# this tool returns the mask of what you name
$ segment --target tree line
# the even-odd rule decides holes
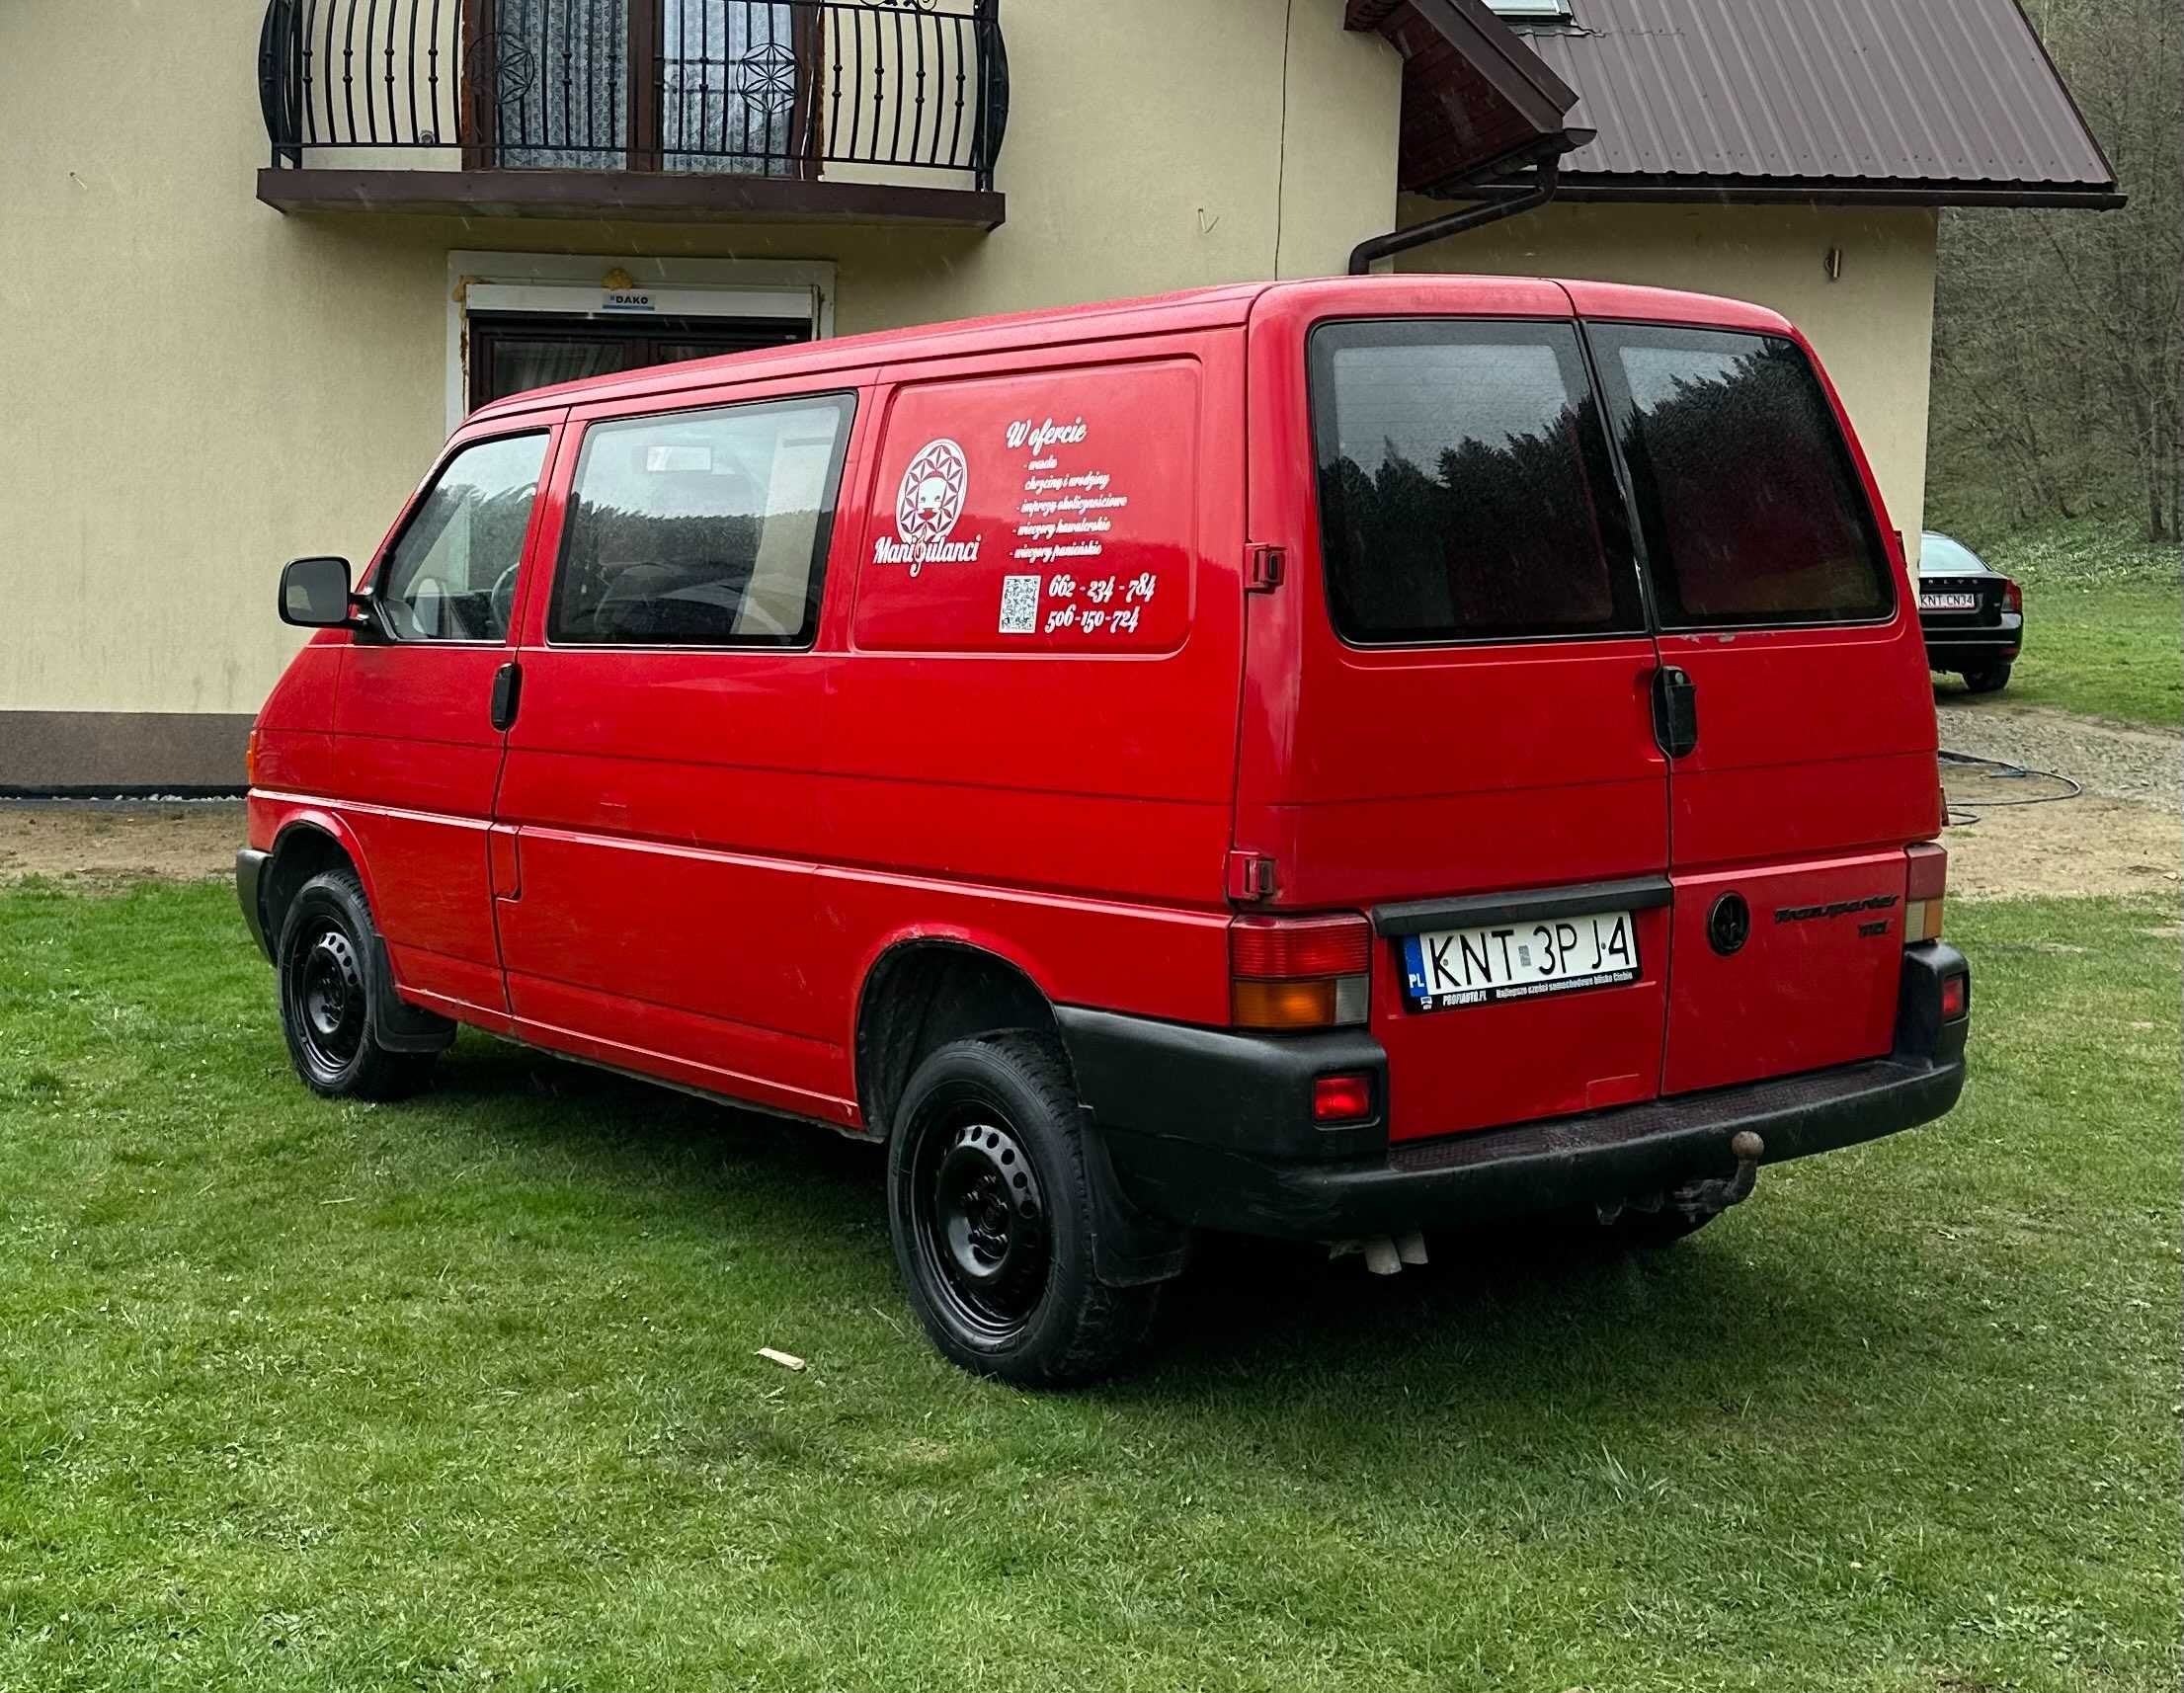
[[[2125,209],[1953,209],[1944,214],[1937,284],[1929,487],[1937,522],[1972,529],[2095,514],[2130,519],[2153,541],[2184,532],[2184,489],[2180,489],[2180,386],[2184,376],[2184,29],[2180,0],[2026,0],[2028,11],[2131,200]]]

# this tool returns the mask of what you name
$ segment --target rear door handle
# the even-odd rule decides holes
[[[496,670],[492,686],[490,712],[491,725],[497,732],[506,732],[514,723],[520,706],[522,676],[521,666],[511,659]]]
[[[1687,757],[1698,744],[1698,719],[1695,685],[1687,673],[1678,667],[1662,666],[1654,671],[1652,691],[1654,724],[1657,743],[1670,760]]]

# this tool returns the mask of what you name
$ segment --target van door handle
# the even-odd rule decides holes
[[[511,659],[496,670],[492,686],[490,710],[491,725],[496,731],[505,732],[514,724],[520,704],[522,678],[521,666]]]
[[[1671,666],[1661,666],[1653,673],[1652,698],[1655,735],[1659,748],[1671,760],[1687,757],[1698,744],[1698,720],[1695,684],[1684,670]]]

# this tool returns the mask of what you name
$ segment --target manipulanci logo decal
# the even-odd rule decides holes
[[[952,439],[940,438],[926,443],[912,457],[901,478],[895,508],[895,534],[875,537],[873,563],[906,565],[914,578],[929,563],[974,563],[979,557],[980,539],[956,540],[950,538],[964,509],[968,479],[968,463],[962,447]]]

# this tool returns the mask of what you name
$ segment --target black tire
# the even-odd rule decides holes
[[[1967,670],[1961,673],[1968,690],[1976,695],[2000,691],[2008,685],[2013,667],[2007,661],[1991,665]]]
[[[1051,1037],[1026,1031],[1005,1031],[949,1042],[920,1063],[904,1091],[889,1152],[890,1226],[898,1263],[917,1313],[939,1351],[966,1370],[1031,1388],[1087,1385],[1112,1372],[1141,1347],[1158,1306],[1159,1285],[1111,1289],[1094,1275],[1092,1245],[1094,1167],[1088,1162],[1079,1123],[1079,1105],[1063,1055]]]
[[[370,964],[371,918],[361,882],[352,869],[342,868],[319,873],[296,892],[283,917],[276,951],[283,1028],[293,1064],[306,1086],[324,1096],[389,1100],[408,1096],[425,1084],[437,1052],[394,1052],[381,1047],[374,1036],[376,986]]]

